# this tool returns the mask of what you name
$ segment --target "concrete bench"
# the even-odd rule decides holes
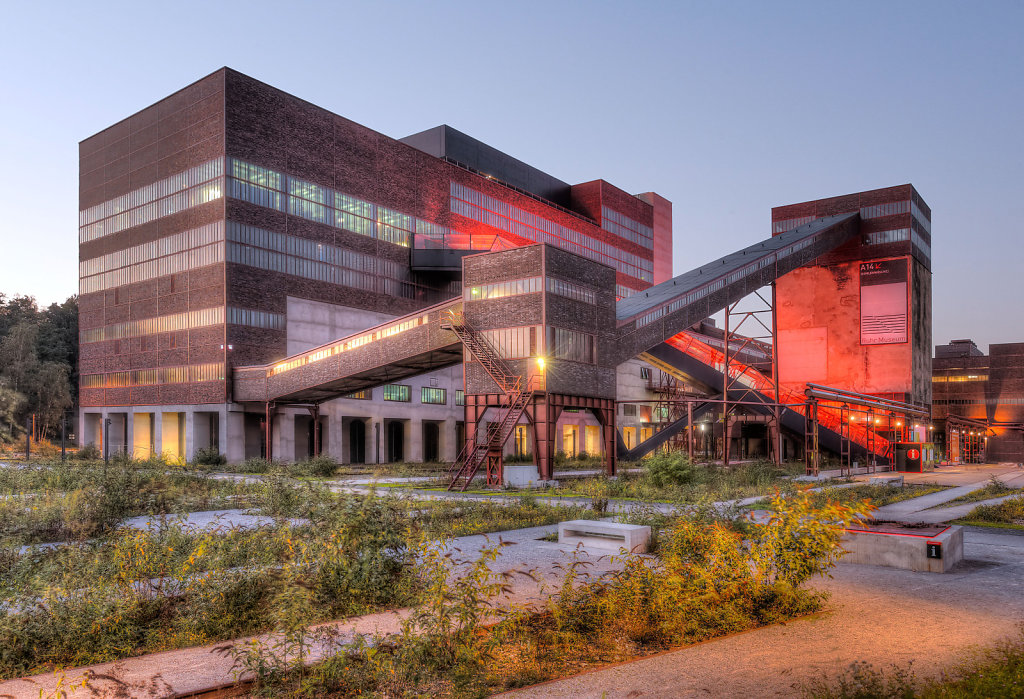
[[[923,572],[945,573],[963,560],[963,532],[960,526],[939,525],[931,527],[921,527],[905,528],[898,525],[878,525],[861,528],[849,528],[841,541],[848,553],[838,560],[842,563],[854,563],[885,566]]]
[[[617,551],[623,548],[632,553],[646,553],[650,544],[651,528],[647,526],[588,520],[575,520],[559,523],[559,544],[581,544],[589,547]]]
[[[904,476],[901,474],[899,475],[870,476],[869,481],[869,485],[881,485],[885,486],[890,485],[904,486]]]

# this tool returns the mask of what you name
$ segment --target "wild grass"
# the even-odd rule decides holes
[[[1012,488],[1004,483],[993,474],[984,487],[961,496],[940,505],[938,507],[949,507],[962,504],[967,504],[1017,494],[1024,494],[1024,488]]]
[[[867,502],[874,507],[878,507],[942,491],[951,487],[937,484],[910,484],[900,485],[884,484],[880,485],[869,484],[844,487],[825,487],[808,494],[816,507],[828,502],[851,504],[862,502]],[[770,506],[758,503],[751,506],[760,509]]]
[[[791,477],[803,472],[802,465],[784,465],[780,468],[768,461],[747,462],[726,467],[718,465],[693,463],[682,453],[655,454],[637,464],[623,463],[619,465],[620,475],[614,479],[601,477],[577,481],[564,481],[559,487],[543,491],[552,495],[589,497],[593,499],[626,499],[693,504],[704,501],[721,501],[771,494],[777,491],[791,493],[798,490]],[[636,465],[644,470],[638,474],[625,472]]]
[[[667,522],[657,558],[622,553],[610,574],[591,573],[591,562],[579,555],[567,561],[553,597],[538,607],[509,605],[506,596],[515,575],[492,573],[501,546],[486,548],[478,558],[459,560],[442,543],[420,542],[411,574],[420,595],[400,633],[386,637],[358,638],[352,642],[334,642],[329,659],[309,667],[298,653],[285,654],[263,644],[235,648],[237,668],[255,673],[257,693],[275,696],[481,696],[567,674],[601,663],[632,658],[727,633],[771,623],[819,609],[824,596],[805,587],[808,580],[827,571],[841,553],[839,542],[845,524],[868,511],[864,506],[827,505],[816,509],[805,496],[776,501],[776,513],[768,525],[754,525],[745,535],[722,521],[708,521],[697,515],[680,515]]]
[[[96,663],[142,653],[212,642],[301,623],[306,624],[409,603],[418,594],[410,579],[410,542],[441,536],[458,536],[531,526],[596,515],[581,508],[549,508],[528,500],[504,506],[488,502],[421,502],[405,499],[333,493],[319,483],[298,481],[276,472],[245,488],[245,496],[254,511],[275,517],[273,525],[251,530],[231,526],[204,532],[171,515],[147,531],[116,527],[117,517],[96,518],[88,512],[69,510],[58,533],[79,532],[69,545],[20,551],[10,541],[0,549],[0,677],[6,678],[62,666]],[[106,484],[112,493],[118,482],[126,496],[153,474],[111,467]],[[57,482],[70,487],[80,484],[79,473],[20,471],[19,485]],[[134,513],[133,507],[122,505],[112,509],[119,515]],[[293,604],[299,596],[303,601],[297,612]],[[175,473],[163,477],[177,483]]]
[[[205,475],[156,461],[137,463],[76,463],[19,464],[0,469],[0,545],[9,546],[49,542],[81,541],[107,533],[125,518],[142,514],[160,514],[231,507],[244,507],[254,504],[258,489],[251,484],[209,478]]]
[[[987,699],[995,697],[1011,699],[1024,697],[1024,631],[1018,637],[969,654],[961,663],[938,678],[920,678],[913,671],[912,666],[891,666],[885,669],[878,669],[866,663],[855,663],[836,678],[824,677],[808,684],[804,689],[805,696],[815,699]]]
[[[957,522],[963,524],[1012,528],[1024,528],[1024,497],[1014,497],[996,504],[986,505],[979,505]]]

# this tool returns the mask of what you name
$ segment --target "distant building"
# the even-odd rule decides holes
[[[270,363],[460,294],[460,259],[465,253],[545,242],[615,268],[617,296],[627,296],[671,277],[672,241],[671,203],[652,192],[632,196],[602,180],[570,185],[445,125],[397,141],[225,67],[80,143],[80,223],[81,441],[100,444],[109,419],[110,446],[144,456],[157,451],[190,459],[199,448],[216,447],[233,461],[264,454],[266,413],[232,402],[232,367]],[[322,404],[316,430],[310,412],[299,405],[276,409],[273,455],[300,459],[313,453],[316,434],[324,452],[347,462],[454,459],[463,437],[463,370],[459,365]],[[599,448],[592,416],[567,412],[559,425],[558,448],[569,453]],[[642,366],[632,361],[620,367],[624,384],[635,385]],[[643,415],[623,415],[621,425],[638,432]]]
[[[936,347],[933,363],[933,423],[936,442],[942,445],[948,458],[955,461],[1024,462],[1024,343],[991,344],[986,356],[971,339],[961,339]]]

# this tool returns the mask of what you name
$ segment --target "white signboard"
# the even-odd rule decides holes
[[[860,268],[861,312],[861,345],[894,344],[908,342],[908,278],[908,259],[896,259],[861,262]]]

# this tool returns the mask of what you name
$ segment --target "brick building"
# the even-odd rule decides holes
[[[961,339],[935,347],[933,366],[933,424],[936,442],[941,446],[947,458],[954,461],[1024,462],[1024,343],[991,344],[987,355],[970,339]]]
[[[461,294],[461,257],[473,252],[513,248],[542,241],[614,269],[616,295],[627,296],[671,277],[671,203],[652,192],[632,196],[602,180],[570,185],[444,125],[397,141],[225,67],[80,143],[80,224],[81,440],[101,444],[107,419],[110,446],[143,456],[157,451],[190,459],[198,448],[215,446],[232,460],[261,455],[266,439],[266,415],[233,402],[230,379],[234,367],[269,363]],[[316,427],[303,407],[279,408],[273,440],[275,456],[300,458],[313,452],[313,439],[320,438],[324,451],[344,461],[452,460],[461,440],[463,370],[456,366],[324,403]],[[590,416],[568,414],[561,420],[580,429],[559,432],[558,449],[574,452],[596,448]],[[618,371],[640,373],[635,361]]]
[[[801,391],[808,381],[928,407],[931,401],[931,210],[911,184],[772,208],[772,232],[775,236],[826,215],[859,213],[859,235],[807,265],[780,278],[777,285],[777,303],[780,383]]]

